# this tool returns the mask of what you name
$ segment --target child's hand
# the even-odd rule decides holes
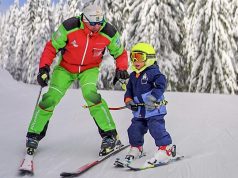
[[[135,104],[133,100],[131,100],[125,103],[127,108],[133,111],[138,111],[138,107],[137,104]]]
[[[157,99],[152,95],[149,95],[146,97],[145,108],[150,111],[151,110],[153,110],[157,108],[156,103]]]

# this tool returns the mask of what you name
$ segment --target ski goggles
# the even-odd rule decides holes
[[[148,54],[141,52],[131,52],[130,58],[132,62],[144,62],[148,59],[151,58],[155,58],[155,55],[153,54]]]
[[[130,58],[132,62],[142,62],[146,61],[146,54],[141,52],[131,52]]]
[[[94,22],[90,22],[90,20],[84,15],[85,18],[90,25],[90,26],[103,25],[104,21],[104,19],[100,20],[102,21]]]

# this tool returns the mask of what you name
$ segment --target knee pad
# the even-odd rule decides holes
[[[101,102],[101,95],[95,91],[89,91],[91,90],[87,91],[84,93],[84,96],[85,100],[90,102],[96,104]]]

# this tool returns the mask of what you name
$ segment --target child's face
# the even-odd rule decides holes
[[[134,67],[138,70],[139,70],[145,66],[146,56],[146,54],[142,52],[132,52],[130,58],[131,56],[131,61]]]
[[[145,62],[143,61],[134,61],[133,64],[137,70],[139,70],[143,67],[145,66]]]

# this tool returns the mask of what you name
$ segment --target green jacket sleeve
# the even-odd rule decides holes
[[[67,31],[64,27],[63,24],[61,24],[58,29],[58,30],[53,33],[52,38],[52,44],[53,46],[56,50],[57,53],[59,50],[60,49],[64,47],[65,47],[67,40]]]
[[[115,59],[122,54],[124,49],[123,45],[122,45],[120,40],[120,36],[118,32],[114,33],[116,34],[111,38],[111,41],[109,45],[108,44],[108,49],[110,53]]]

